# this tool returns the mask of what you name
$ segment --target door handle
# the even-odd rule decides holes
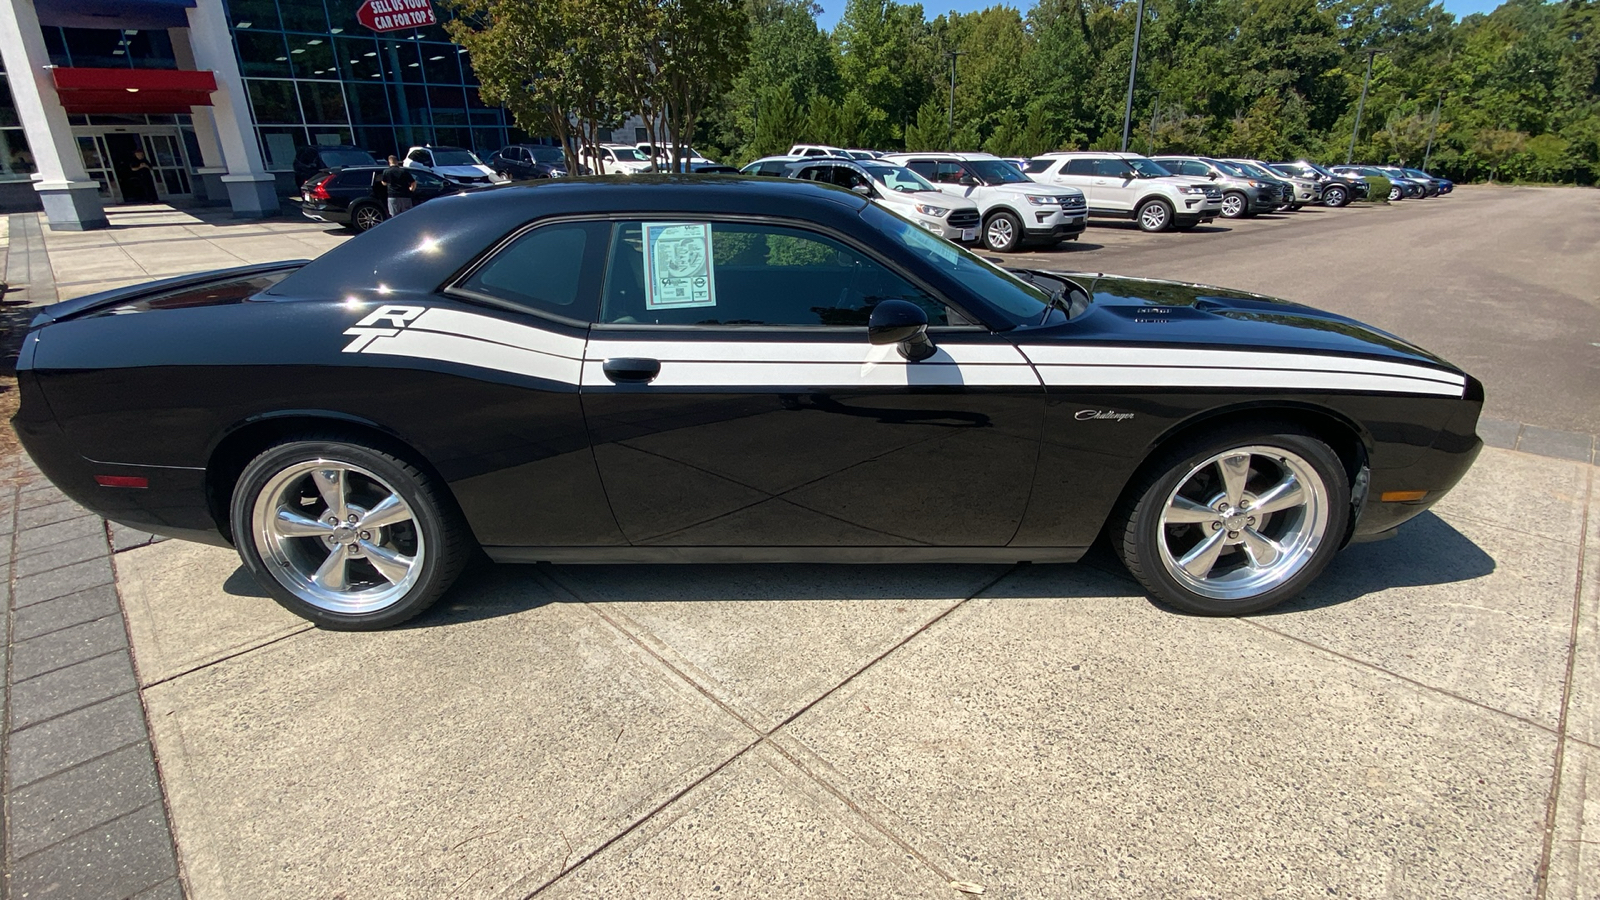
[[[604,361],[602,368],[604,375],[614,383],[649,383],[659,375],[661,366],[659,360],[646,358],[612,358]]]

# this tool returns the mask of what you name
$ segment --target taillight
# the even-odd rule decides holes
[[[337,176],[329,175],[323,178],[313,185],[307,193],[311,197],[317,199],[326,200],[331,199],[326,187]]]

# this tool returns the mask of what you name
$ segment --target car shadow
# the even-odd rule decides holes
[[[1001,565],[934,564],[832,565],[766,564],[594,565],[473,565],[433,610],[402,627],[427,628],[512,615],[555,602],[673,603],[731,601],[811,601],[963,599],[982,586],[991,597],[1086,599],[1147,596],[1102,539],[1077,564]],[[1449,584],[1483,577],[1495,571],[1495,560],[1445,521],[1428,512],[1405,526],[1390,540],[1347,547],[1303,595],[1260,615],[1288,615],[1334,606],[1389,589]],[[232,594],[259,589],[242,569],[225,586]],[[1183,614],[1152,600],[1148,601],[1173,615]]]
[[[1023,249],[1021,252],[1025,254],[1075,253],[1096,251],[1104,248],[1104,245],[1084,241],[1080,239],[1047,246],[1037,246]]]

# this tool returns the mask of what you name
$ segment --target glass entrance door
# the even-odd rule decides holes
[[[186,148],[176,128],[165,127],[97,128],[80,126],[73,129],[87,175],[99,184],[101,198],[110,203],[188,200],[194,197]],[[135,150],[142,150],[152,171],[138,176],[132,169]],[[132,182],[136,177],[149,179],[142,187]],[[153,182],[155,198],[149,198],[149,185]],[[130,185],[137,188],[130,193]]]

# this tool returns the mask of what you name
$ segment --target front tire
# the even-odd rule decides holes
[[[1148,233],[1157,233],[1167,230],[1172,223],[1173,211],[1171,204],[1164,200],[1158,199],[1152,199],[1140,206],[1136,215],[1140,229]]]
[[[1388,195],[1388,200],[1391,202],[1396,202],[1404,198],[1404,192],[1399,186],[1392,186]]]
[[[415,465],[381,450],[335,438],[311,437],[284,441],[261,452],[241,473],[231,499],[231,521],[235,544],[246,567],[279,604],[322,627],[338,630],[377,630],[408,620],[430,607],[455,580],[470,554],[467,528],[447,491]]]
[[[1324,205],[1330,208],[1339,208],[1345,206],[1348,198],[1348,193],[1342,186],[1333,186],[1326,189],[1323,196],[1323,201]]]
[[[1165,454],[1129,489],[1112,520],[1112,542],[1130,572],[1158,600],[1190,613],[1215,616],[1248,614],[1265,610],[1299,594],[1318,576],[1338,550],[1349,520],[1350,489],[1343,465],[1331,448],[1313,434],[1287,424],[1276,427],[1215,432],[1186,442]]]
[[[983,243],[989,249],[995,252],[1011,252],[1020,245],[1023,232],[1022,222],[1013,214],[1003,210],[992,214],[985,226],[983,236]]]
[[[1236,192],[1230,192],[1225,194],[1222,201],[1221,216],[1228,219],[1241,218],[1248,214],[1249,206],[1248,201],[1244,194]]]

